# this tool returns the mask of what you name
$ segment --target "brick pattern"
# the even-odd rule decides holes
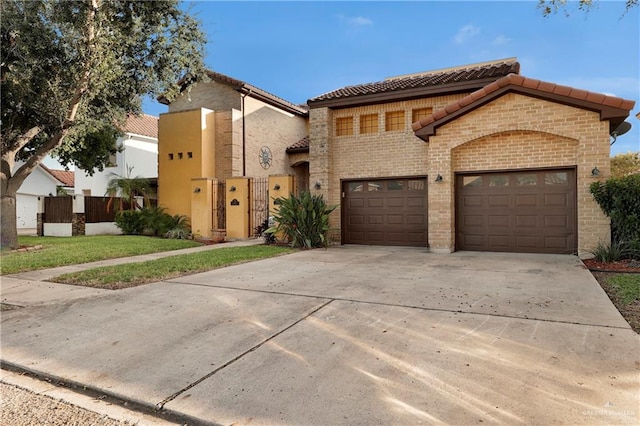
[[[610,176],[608,121],[600,121],[597,113],[522,95],[509,93],[439,128],[436,134],[429,139],[428,147],[429,169],[433,175],[440,173],[445,182],[438,184],[429,179],[429,244],[434,251],[453,251],[455,238],[454,181],[454,172],[569,166],[575,166],[577,171],[578,225],[578,253],[583,255],[594,248],[599,240],[609,240],[609,222],[589,193],[589,185],[596,179],[591,176],[592,167],[598,167],[601,173],[598,179],[603,180]]]
[[[422,108],[439,108],[464,96],[460,94],[422,99],[334,110],[326,108],[315,108],[310,111],[310,187],[313,192],[322,193],[329,205],[339,205],[341,201],[340,179],[350,179],[380,177],[425,176],[429,173],[427,161],[428,145],[414,135],[410,122],[413,109]],[[386,125],[385,120],[386,112],[405,111],[405,130],[393,131],[385,131]],[[335,136],[334,127],[336,117],[353,116],[355,134],[350,136]],[[378,132],[374,133],[360,134],[360,116],[373,113],[378,114]],[[331,237],[333,241],[340,241],[341,229],[340,208],[331,215],[330,223],[332,228]],[[323,187],[319,190],[314,190],[314,184],[319,181]]]

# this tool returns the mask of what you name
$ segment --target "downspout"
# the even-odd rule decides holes
[[[249,91],[245,93],[241,93],[241,97],[242,103],[241,105],[242,109],[242,176],[245,177],[246,175],[246,142],[245,119],[245,97],[252,93],[250,88]]]

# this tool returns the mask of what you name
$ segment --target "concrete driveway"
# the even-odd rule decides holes
[[[38,303],[2,314],[2,362],[79,385],[198,421],[216,424],[253,424],[318,425],[527,423],[532,424],[638,424],[640,420],[640,338],[629,327],[579,260],[571,256],[469,253],[435,255],[419,249],[345,246],[294,254],[119,291],[93,291],[49,303]],[[3,290],[3,301],[29,300],[27,294]]]

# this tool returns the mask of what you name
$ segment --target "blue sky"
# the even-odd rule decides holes
[[[516,56],[521,64],[521,75],[634,100],[638,103],[627,120],[633,124],[633,130],[618,139],[612,147],[612,155],[640,149],[640,121],[634,116],[640,109],[640,6],[624,14],[624,2],[602,1],[589,13],[578,11],[574,5],[569,7],[569,18],[562,13],[543,18],[536,1],[356,2],[241,2],[198,1],[187,4],[200,19],[208,36],[206,64],[209,68],[252,84],[294,103],[304,103],[308,99],[343,86],[378,81],[386,77]],[[155,115],[168,111],[166,107],[150,99],[144,106],[144,112]]]

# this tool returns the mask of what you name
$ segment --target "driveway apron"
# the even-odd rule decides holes
[[[2,361],[25,370],[79,384],[118,397],[213,424],[447,424],[508,423],[637,424],[640,419],[639,406],[640,337],[633,332],[580,261],[572,256],[466,253],[435,255],[421,249],[342,246],[292,254],[129,289],[41,303],[2,313]]]

